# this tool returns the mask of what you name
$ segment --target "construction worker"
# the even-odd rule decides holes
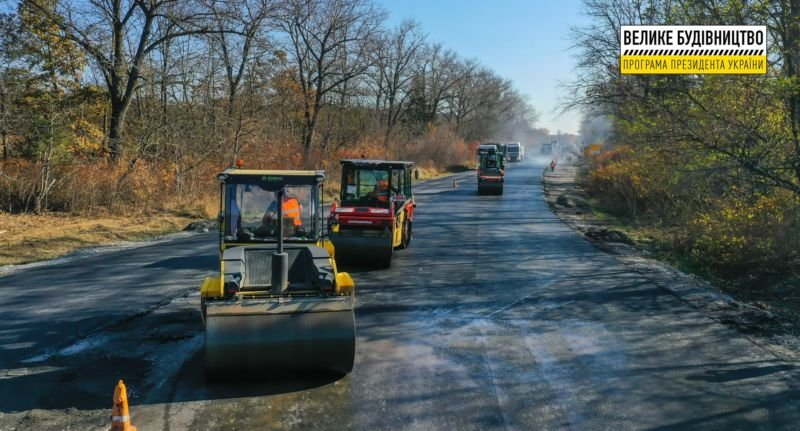
[[[302,206],[297,198],[288,194],[284,194],[283,198],[282,207],[283,217],[292,219],[295,228],[302,227],[302,221],[301,217],[302,211]]]
[[[379,180],[376,184],[372,193],[371,194],[372,197],[382,202],[388,202],[389,198],[389,186],[387,180]]]
[[[302,229],[302,205],[298,199],[288,193],[284,193],[282,201],[282,215],[284,220],[291,220],[291,223],[294,227],[295,232],[290,233],[293,234]],[[271,232],[270,227],[277,226],[277,206],[276,201],[272,201],[262,220],[262,227],[258,229],[262,237],[265,232]],[[273,231],[269,236],[276,235]],[[284,229],[286,229],[285,225],[284,223]]]

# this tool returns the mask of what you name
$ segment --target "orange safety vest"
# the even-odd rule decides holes
[[[301,213],[301,209],[299,201],[295,198],[288,198],[283,201],[282,208],[283,216],[288,218],[292,218],[295,226],[302,226]]]

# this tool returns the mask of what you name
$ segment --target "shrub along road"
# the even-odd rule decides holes
[[[625,429],[688,427],[790,429],[800,422],[797,364],[780,360],[732,328],[721,325],[660,287],[654,281],[594,247],[552,215],[541,195],[540,179],[544,161],[511,164],[503,196],[477,196],[474,171],[428,182],[415,188],[419,208],[411,248],[397,252],[391,270],[350,269],[357,283],[357,354],[354,372],[342,379],[326,376],[207,385],[202,378],[202,326],[197,312],[199,283],[216,265],[215,234],[205,234],[18,272],[0,279],[5,298],[0,307],[4,318],[0,326],[0,427],[106,429],[115,379],[124,377],[131,393],[133,423],[141,429],[542,429],[546,428]]]

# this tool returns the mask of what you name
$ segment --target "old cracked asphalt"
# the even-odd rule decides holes
[[[199,281],[216,267],[216,236],[205,234],[28,269],[0,277],[0,429],[107,429],[114,383],[122,376],[131,390],[133,423],[141,429],[366,429],[800,429],[798,364],[780,361],[744,335],[714,321],[587,242],[553,216],[541,195],[540,177],[546,161],[527,160],[510,166],[504,196],[477,196],[474,171],[424,183],[414,190],[419,204],[411,248],[397,252],[391,270],[350,269],[357,283],[357,354],[354,372],[345,377],[313,376],[207,385],[202,376],[202,326],[197,311]]]

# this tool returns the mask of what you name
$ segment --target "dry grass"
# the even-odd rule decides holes
[[[220,203],[219,192],[212,195],[205,195],[190,199],[185,199],[181,201],[164,205],[163,210],[178,216],[196,219],[207,219],[216,218],[220,208]]]
[[[0,213],[0,265],[18,264],[59,257],[82,248],[128,240],[141,240],[181,230],[195,218],[171,214],[142,215],[129,217],[117,216],[105,216],[91,217],[56,214],[38,215],[23,215]]]
[[[450,175],[454,173],[459,173],[470,169],[466,166],[457,164],[456,165],[452,165],[446,168],[439,168],[428,166],[421,166],[416,168],[419,172],[419,181],[439,178],[443,176]]]
[[[446,171],[433,168],[429,167],[423,167],[421,166],[416,169],[419,171],[419,180],[422,181],[437,178],[447,174]]]

